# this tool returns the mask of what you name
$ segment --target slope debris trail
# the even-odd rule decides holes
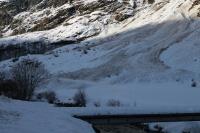
[[[198,32],[199,25],[197,20],[197,16],[194,16],[194,11],[190,9],[193,1],[182,1],[178,1],[162,2],[154,4],[152,7],[142,11],[135,15],[134,21],[129,24],[125,29],[122,29],[124,32],[117,36],[113,37],[112,41],[109,41],[102,43],[98,46],[106,50],[111,50],[106,55],[102,56],[102,60],[106,60],[107,62],[96,67],[90,68],[84,68],[73,72],[67,73],[64,77],[75,79],[83,79],[96,80],[103,79],[107,77],[116,76],[121,77],[118,79],[134,80],[132,79],[146,80],[150,80],[153,78],[161,80],[172,79],[174,80],[185,79],[185,78],[190,79],[194,76],[199,76],[187,70],[183,69],[171,70],[169,65],[164,63],[165,61],[160,60],[160,55],[167,49],[175,44],[179,43],[181,44],[185,39]],[[123,74],[124,71],[128,73]],[[163,7],[159,7],[160,4]]]

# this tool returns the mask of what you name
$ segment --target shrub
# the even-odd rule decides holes
[[[19,95],[19,91],[18,84],[13,80],[6,80],[5,75],[5,73],[4,72],[0,72],[0,95],[3,95],[10,98],[17,98]]]
[[[50,103],[52,104],[55,103],[55,101],[57,101],[56,93],[52,91],[46,91],[48,92],[43,92],[36,95],[38,96],[36,96],[38,100],[47,100],[49,104]]]
[[[197,87],[197,84],[195,80],[193,78],[192,81],[191,87]]]
[[[112,99],[107,102],[107,106],[113,107],[117,107],[121,106],[121,104],[119,100],[116,100]]]
[[[83,107],[86,107],[86,103],[87,103],[85,91],[81,89],[79,89],[75,94],[73,98],[74,101],[76,105]]]
[[[158,131],[158,132],[162,132],[163,131],[163,127],[159,126],[161,125],[156,124],[154,127],[154,129]]]
[[[72,103],[60,102],[56,102],[54,103],[56,107],[82,107],[82,106],[75,104],[77,103]]]
[[[13,57],[12,62],[15,62],[19,60],[19,58],[14,58]]]
[[[94,102],[94,106],[96,107],[100,107],[101,105],[101,103],[97,101],[98,102]]]
[[[15,81],[11,80],[4,80],[0,82],[0,95],[3,95],[7,97],[17,99],[19,97],[20,93],[18,85]]]
[[[13,67],[11,71],[13,78],[13,80],[17,83],[19,88],[20,88],[20,95],[18,98],[18,99],[25,100],[30,100],[32,97],[34,93],[34,89],[46,78],[48,74],[43,64],[40,62],[34,59],[23,59],[23,60],[19,62],[15,65]]]

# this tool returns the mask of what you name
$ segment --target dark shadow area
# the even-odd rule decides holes
[[[16,42],[13,43],[13,41],[11,38],[10,43],[11,41],[10,45],[9,42],[1,43],[0,48],[0,61],[12,58],[15,58],[29,54],[44,54],[44,53],[54,49],[57,48],[67,45],[72,45],[76,43],[76,44],[80,42],[85,40],[87,38],[84,38],[80,40],[75,41],[73,40],[58,40],[57,42],[51,43],[49,43],[44,37],[44,40],[39,41],[27,40],[29,41],[20,40],[20,38],[17,38]],[[87,46],[88,48],[97,46],[107,42],[111,43],[116,41],[120,36],[124,37],[124,39],[127,34],[134,34],[133,37],[135,39],[134,43],[137,43],[146,39],[145,36],[147,37],[152,34],[159,30],[159,27],[160,29],[162,25],[172,25],[177,23],[181,23],[181,21],[176,21],[172,22],[168,22],[157,24],[149,24],[142,27],[137,28],[133,30],[130,30],[123,32],[111,35],[104,38],[98,39],[94,39],[90,41],[93,42],[99,42],[101,43],[97,43],[91,44]],[[130,41],[128,40],[124,40],[128,42]],[[144,35],[142,37],[142,34],[146,34]]]
[[[44,53],[54,49],[57,48],[67,45],[77,43],[77,42],[72,40],[66,41],[61,40],[57,42],[51,43],[46,42],[45,40],[37,41],[33,42],[32,40],[28,40],[30,41],[20,43],[12,44],[1,44],[0,47],[0,61],[12,58],[16,58],[15,59],[21,56],[24,56],[28,54],[44,54]]]
[[[191,34],[195,30],[190,30],[190,24],[196,21],[180,20],[175,21],[168,21],[161,23],[155,24],[149,24],[133,29],[118,33],[102,38],[96,39],[92,39],[88,41],[87,45],[81,45],[73,50],[83,51],[86,55],[93,48],[102,45],[106,45],[107,49],[111,49],[117,47],[120,51],[120,47],[123,48],[129,45],[144,45],[140,42],[145,43],[146,49],[137,51],[132,56],[142,53],[149,52],[153,51],[155,55],[148,57],[151,63],[155,63],[162,64],[159,59],[160,54],[173,44],[180,42],[185,38]],[[29,54],[43,54],[54,49],[67,45],[79,44],[79,42],[71,41],[63,41],[61,40],[54,43],[49,43],[45,40],[41,40],[40,42],[34,42],[33,40],[29,40],[25,42],[21,41],[19,37],[14,44],[0,44],[0,61],[7,59],[14,58],[13,62],[16,61],[18,57],[23,56]],[[102,65],[92,68],[81,69],[81,70],[75,72],[71,72],[63,75],[64,77],[72,79],[87,79],[90,75],[90,79],[97,80],[102,77],[102,72],[106,73],[103,77],[109,77],[112,75],[118,75],[121,71],[121,65],[125,64],[126,60],[126,55],[122,52],[119,56],[113,58],[108,62]],[[183,29],[174,29],[178,26],[182,26]],[[153,39],[157,39],[158,41],[152,42]],[[154,48],[156,47],[160,44],[160,48]],[[109,69],[112,65],[113,69]],[[158,37],[154,35],[160,35]],[[80,43],[85,40],[83,39]],[[100,70],[97,72],[96,70]]]
[[[108,50],[112,50],[116,55],[111,57],[107,62],[98,66],[91,68],[85,68],[72,72],[66,74],[60,75],[66,78],[77,80],[79,79],[84,80],[88,80],[97,81],[104,78],[108,78],[112,76],[117,76],[129,65],[124,64],[129,64],[128,59],[144,53],[145,57],[141,57],[141,60],[136,65],[132,67],[133,71],[135,68],[135,73],[137,73],[137,69],[146,68],[148,64],[152,67],[152,71],[155,71],[159,69],[163,69],[164,70],[170,68],[164,64],[160,59],[160,55],[171,46],[175,44],[179,43],[196,31],[190,29],[190,26],[194,21],[189,22],[188,20],[178,20],[176,21],[167,21],[162,23],[154,24],[148,24],[141,27],[119,33],[114,34],[110,36],[104,37],[106,38],[96,39],[90,40],[90,42],[95,42],[85,46],[80,46],[79,50],[89,49],[88,52],[94,47],[103,46]],[[131,56],[127,58],[126,52],[122,50],[127,47],[133,47],[139,48],[131,53],[133,54],[128,56]],[[144,73],[145,75],[149,75],[145,72]],[[145,63],[143,59],[143,58],[145,58]],[[176,27],[179,27],[177,30]]]

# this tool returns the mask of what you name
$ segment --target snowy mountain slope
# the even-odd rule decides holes
[[[91,38],[75,45],[64,46],[46,54],[38,55],[29,55],[30,58],[37,58],[43,62],[51,73],[57,77],[61,78],[77,80],[101,81],[111,82],[109,83],[140,81],[156,81],[169,82],[183,81],[190,82],[191,79],[199,80],[198,65],[199,63],[192,60],[188,60],[189,63],[185,64],[183,57],[187,55],[182,56],[185,52],[180,53],[175,51],[175,58],[170,59],[174,54],[170,52],[168,55],[168,51],[177,45],[188,51],[189,58],[198,58],[198,46],[196,47],[195,52],[179,45],[187,43],[188,47],[195,47],[192,45],[198,43],[199,27],[200,25],[198,19],[198,9],[199,5],[192,6],[193,2],[189,0],[185,1],[179,0],[177,1],[162,1],[141,9],[131,18],[119,24],[109,24],[106,29],[100,32],[100,35]],[[30,40],[47,38],[53,42],[59,38],[59,34],[66,36],[68,33],[70,37],[73,33],[70,29],[60,28],[59,30],[51,29],[53,30],[25,34],[1,39],[1,45],[16,44]],[[183,59],[178,68],[171,65],[170,62],[176,65],[176,59],[178,57]],[[9,60],[5,61],[2,61],[1,66],[3,67],[7,66]],[[81,22],[78,18],[69,20],[73,23],[74,21]],[[80,24],[77,29],[81,29]],[[12,61],[8,64],[12,65]],[[190,68],[185,67],[186,64]],[[194,65],[196,69],[192,69]],[[75,27],[72,24],[71,27]],[[50,32],[47,35],[46,32]],[[182,54],[178,56],[177,54]]]
[[[158,1],[152,5],[141,8],[137,8],[137,11],[134,16],[118,24],[109,24],[105,30],[102,30],[98,36],[86,39],[86,40],[76,44],[61,47],[45,54],[25,56],[21,58],[36,58],[43,62],[53,77],[47,81],[44,85],[39,88],[43,89],[48,89],[55,90],[65,100],[72,97],[73,93],[79,88],[83,88],[87,89],[93,103],[95,100],[97,89],[102,90],[100,95],[106,95],[107,98],[104,97],[96,99],[102,100],[105,102],[110,98],[116,97],[116,98],[131,104],[133,103],[130,99],[138,100],[145,104],[147,102],[153,104],[164,104],[168,105],[172,103],[173,99],[175,100],[177,95],[182,91],[180,98],[177,102],[173,102],[176,105],[191,104],[198,105],[198,96],[196,96],[198,90],[192,89],[190,88],[192,78],[198,82],[200,77],[198,70],[200,69],[198,61],[199,55],[197,45],[199,41],[199,27],[200,25],[198,15],[199,4],[195,5],[195,1],[189,1],[180,0],[176,1]],[[1,39],[0,42],[8,44],[24,41],[37,39],[40,38],[40,32],[28,33],[21,35]],[[8,69],[13,64],[13,60],[6,60],[1,62],[1,69]],[[131,95],[124,99],[119,97],[125,89],[124,95],[129,92],[136,93],[134,98]],[[51,32],[47,35],[50,40],[56,40],[56,36],[50,34],[50,33],[54,34],[58,32]],[[159,88],[162,90],[162,86],[167,86],[168,89],[166,93],[162,93]],[[116,86],[120,86],[118,92],[117,90],[116,95],[111,93],[114,88],[119,88]],[[185,94],[189,94],[188,98],[188,102],[185,102]],[[153,84],[148,87],[148,84],[144,84],[144,82],[153,82]],[[67,30],[62,30],[67,33],[72,34],[74,33]],[[73,22],[78,19],[80,23],[79,16],[78,18],[69,20]],[[153,100],[152,97],[155,95],[161,95]],[[145,92],[145,88],[150,88],[149,90]],[[145,94],[150,94],[153,94],[149,97]],[[188,60],[184,61],[187,56]],[[94,92],[91,90],[95,87]],[[158,87],[150,87],[152,86],[160,86]],[[185,51],[189,52],[187,55]],[[139,81],[140,86],[137,85]],[[181,47],[181,53],[179,51]]]
[[[118,22],[114,19],[122,20],[128,17],[128,15],[132,15],[133,9],[122,4],[115,0],[108,0],[96,1],[98,0],[90,1],[74,0],[73,3],[68,3],[67,0],[61,0],[61,2],[53,1],[55,0],[49,1],[45,1],[37,0],[40,2],[27,3],[33,5],[30,9],[28,8],[23,10],[19,10],[17,14],[8,14],[13,10],[4,9],[4,5],[1,6],[5,11],[11,18],[11,22],[8,22],[8,25],[1,25],[4,27],[1,31],[3,36],[15,35],[24,33],[28,32],[39,31],[47,30],[55,28],[61,25],[67,28],[69,26],[74,28],[77,26],[88,26],[88,24],[92,25],[94,22],[97,27],[98,24],[105,25],[109,23]],[[17,4],[18,0],[13,4]],[[71,25],[76,22],[76,25]],[[22,4],[23,6],[23,1]]]
[[[130,107],[144,106],[165,107],[185,107],[187,108],[200,106],[199,100],[200,86],[200,50],[199,43],[200,27],[199,14],[200,4],[198,0],[158,0],[154,3],[150,5],[148,4],[140,6],[134,9],[129,5],[121,4],[116,1],[109,1],[109,5],[104,1],[87,1],[83,2],[77,1],[73,5],[66,3],[63,5],[47,7],[39,10],[31,9],[14,15],[14,20],[19,23],[12,27],[7,25],[2,28],[2,37],[0,40],[0,60],[0,69],[7,72],[15,62],[14,58],[20,60],[23,58],[36,58],[44,63],[51,74],[51,77],[44,84],[37,88],[37,92],[52,90],[56,92],[60,100],[66,101],[72,98],[77,89],[85,89],[88,100],[88,106],[94,106],[94,102],[100,102],[102,107],[106,106],[107,102],[111,99],[119,100],[123,106]],[[71,16],[68,14],[61,23],[50,24],[51,17],[55,20],[55,16],[61,12],[71,9],[80,4],[80,14],[76,12]],[[44,25],[33,30],[32,28],[44,21],[43,18],[48,18]],[[197,81],[197,88],[191,87],[191,79]],[[21,28],[25,29],[13,36],[13,30]],[[23,50],[15,51],[15,47]],[[174,127],[167,124],[168,128]],[[44,27],[49,24],[51,27]],[[95,4],[96,6],[90,10]]]
[[[59,47],[63,45],[77,43],[89,37],[95,36],[100,33],[106,28],[108,24],[115,24],[133,15],[134,9],[119,2],[114,0],[110,1],[105,0],[101,1],[92,1],[88,2],[76,0],[71,5],[63,0],[64,4],[56,5],[57,1],[48,1],[42,2],[25,11],[21,12],[12,15],[13,10],[17,10],[13,7],[7,8],[2,5],[2,14],[0,14],[0,18],[2,18],[2,25],[0,29],[2,37],[27,33],[22,35],[3,38],[0,41],[0,48],[2,52],[0,56],[0,60],[2,60],[17,56],[26,55],[27,53],[38,54],[43,53],[49,50]],[[31,34],[26,32],[35,32]],[[13,49],[10,48],[12,45]],[[8,19],[3,19],[6,17]],[[18,51],[15,49],[19,49]]]

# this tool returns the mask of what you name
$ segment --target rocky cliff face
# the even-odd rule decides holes
[[[46,64],[48,70],[55,74],[59,74],[59,77],[76,80],[101,80],[107,78],[114,77],[112,82],[138,80],[142,81],[157,80],[165,80],[170,79],[176,81],[188,79],[196,79],[200,77],[199,70],[200,66],[199,59],[199,29],[200,25],[199,20],[199,13],[200,5],[198,0],[159,0],[152,4],[153,1],[134,1],[138,5],[134,7],[129,2],[110,0],[87,0],[83,1],[74,1],[60,5],[51,4],[51,6],[40,6],[45,0],[34,6],[11,17],[11,22],[3,27],[2,33],[3,37],[0,40],[0,60],[4,60],[12,58],[28,57],[33,57],[37,58]],[[3,67],[7,65],[2,63]],[[63,45],[73,44],[68,46]]]
[[[109,22],[118,21],[122,21],[135,13],[133,13],[134,8],[146,3],[153,3],[153,0],[131,0],[127,1],[125,0],[121,1],[113,0],[100,0],[86,3],[86,2],[79,0],[10,0],[10,2],[0,2],[0,17],[2,21],[0,23],[0,31],[2,36],[7,36],[20,34],[28,32],[48,30],[56,27],[60,25],[67,25],[67,21],[72,18],[77,16],[81,16],[88,15],[95,11],[101,11],[110,15]],[[98,17],[102,17],[106,15],[100,16]]]
[[[16,43],[14,44],[20,43],[20,45],[11,46],[1,45],[0,48],[1,53],[0,56],[0,60],[6,59],[12,57],[16,57],[30,53],[42,53],[60,46],[76,42],[79,42],[90,37],[97,35],[108,25],[120,23],[128,18],[132,16],[137,12],[137,8],[144,4],[148,4],[149,2],[145,0],[125,0],[121,1],[115,0],[89,0],[85,1],[81,0],[11,0],[9,1],[1,1],[0,4],[0,37],[5,37],[23,34],[33,32],[38,35],[35,40],[26,38],[24,41],[12,41]],[[52,38],[48,34],[53,34],[51,35],[57,38],[52,40]],[[42,48],[43,48],[39,50],[36,48]],[[6,40],[2,43],[5,44]]]

